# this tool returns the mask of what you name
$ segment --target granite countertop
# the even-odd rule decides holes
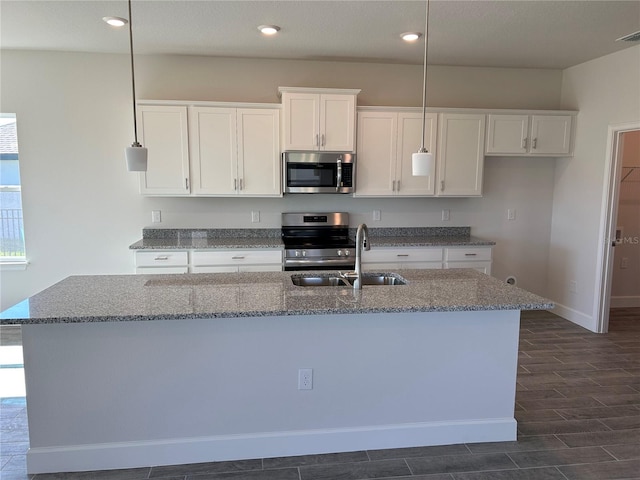
[[[132,244],[129,248],[134,250],[191,249],[242,248],[283,248],[280,229],[144,229],[142,239]],[[493,246],[495,242],[470,235],[470,227],[396,227],[392,228],[369,228],[371,247],[446,246]],[[355,229],[350,229],[349,233],[351,237],[355,239]]]
[[[75,323],[96,322],[170,320],[197,318],[340,314],[501,310],[532,310],[553,308],[553,302],[470,269],[434,270],[396,270],[407,281],[407,285],[389,286],[364,286],[360,292],[350,287],[302,287],[293,285],[291,277],[303,272],[281,272],[151,275],[79,276],[69,277],[0,314],[1,324]],[[305,272],[314,275],[331,275],[331,272]]]

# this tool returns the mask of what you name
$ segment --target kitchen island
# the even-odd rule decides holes
[[[520,310],[553,308],[547,300],[472,270],[397,270],[405,285],[365,286],[358,292],[349,287],[304,287],[293,285],[291,272],[180,275],[72,276],[2,313],[2,324],[22,324],[30,440],[27,460],[29,473],[93,470],[415,446],[516,440],[514,410]],[[298,389],[309,381],[299,381],[300,369],[312,369],[311,389]]]

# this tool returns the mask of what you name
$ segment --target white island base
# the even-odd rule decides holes
[[[96,470],[390,448],[481,442],[510,441],[517,439],[514,412],[520,311],[516,310],[418,313],[385,313],[77,323],[24,324],[23,333],[30,441],[27,457],[29,473]],[[313,368],[313,389],[298,390],[298,369]]]

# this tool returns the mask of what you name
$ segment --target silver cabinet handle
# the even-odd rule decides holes
[[[189,190],[189,179],[187,178],[185,178],[185,186],[186,190]]]
[[[167,255],[159,255],[154,258],[154,260],[160,260],[165,261],[169,259],[169,256]]]
[[[239,190],[241,190],[242,192],[243,188],[243,180],[242,177],[239,181]]]
[[[401,182],[399,179],[397,182],[397,190],[399,193],[400,189]]]
[[[397,257],[409,257],[409,254],[397,254]]]
[[[525,149],[527,148],[527,141],[528,139],[526,137],[522,139],[522,148]]]
[[[237,189],[237,179],[234,179],[234,191],[238,190]]]
[[[321,145],[324,146],[325,146],[325,134],[322,134],[321,139]]]
[[[537,138],[534,138],[532,142],[532,149],[536,149],[537,147]]]
[[[445,183],[443,179],[440,183],[441,183],[440,187],[440,191],[444,191],[445,187]]]
[[[316,138],[315,142],[316,146],[319,146],[319,136],[320,135],[316,134]]]
[[[392,191],[395,191],[396,189],[396,182],[394,179],[392,182]]]
[[[474,253],[465,253],[465,256],[475,256],[478,254]]]
[[[232,256],[232,260],[241,260],[245,258],[244,256]]]

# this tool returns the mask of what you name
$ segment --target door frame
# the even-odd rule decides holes
[[[640,129],[640,121],[620,124],[611,124],[608,128],[607,146],[606,150],[604,184],[600,221],[597,266],[597,273],[596,278],[599,283],[596,287],[594,302],[594,310],[597,315],[597,333],[604,333],[608,331],[611,290],[614,255],[614,247],[622,165],[622,153],[621,144],[622,134]]]

